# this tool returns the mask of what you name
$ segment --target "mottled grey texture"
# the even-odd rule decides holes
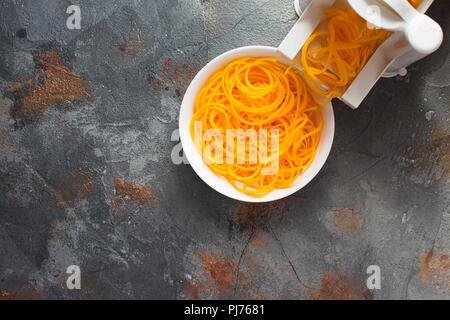
[[[144,299],[229,298],[302,299],[322,297],[359,297],[381,299],[448,298],[449,208],[449,36],[438,52],[410,67],[406,78],[381,79],[358,110],[354,111],[339,102],[335,101],[336,133],[332,152],[325,166],[312,183],[289,198],[267,206],[256,206],[237,203],[218,194],[199,179],[189,165],[172,163],[171,152],[178,144],[175,133],[182,94],[197,70],[213,57],[235,47],[254,44],[277,46],[296,20],[292,0],[156,0],[62,1],[58,0],[22,1],[3,0],[0,5],[0,269],[0,298],[37,298],[70,299],[103,298]],[[85,79],[95,94],[91,100],[52,106],[41,116],[20,120],[12,114],[18,99],[8,93],[9,83],[39,74],[34,60],[45,50],[57,50],[74,73]],[[145,203],[122,196],[116,205],[114,178],[142,184],[161,195],[162,203]],[[381,266],[382,289],[365,292],[366,267],[373,264]],[[81,30],[67,30],[65,9],[72,3],[81,5],[82,14]],[[82,273],[82,289],[71,291],[66,288],[66,269],[71,264],[80,265]],[[448,35],[449,1],[436,1],[429,14],[439,21]],[[326,288],[327,274],[337,293]],[[86,182],[90,188],[86,195],[78,195]],[[26,38],[20,38],[16,32],[26,28]]]

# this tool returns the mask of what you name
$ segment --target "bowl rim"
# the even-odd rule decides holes
[[[308,184],[319,172],[325,163],[330,153],[334,138],[335,124],[334,114],[332,104],[329,103],[322,107],[322,114],[324,118],[324,126],[320,132],[320,140],[314,160],[308,168],[303,172],[300,175],[290,187],[283,189],[276,189],[262,197],[252,197],[240,192],[232,187],[230,183],[223,177],[216,174],[205,164],[190,135],[189,125],[192,118],[194,102],[199,91],[210,76],[216,71],[231,61],[239,58],[248,56],[259,57],[270,56],[289,66],[289,60],[277,52],[277,48],[268,46],[245,46],[228,51],[214,58],[200,70],[191,82],[185,93],[181,105],[179,117],[179,128],[180,138],[184,154],[192,167],[196,173],[205,183],[218,192],[230,198],[241,201],[258,203],[278,200],[289,196],[298,191]],[[320,147],[320,157],[318,157],[318,151]]]

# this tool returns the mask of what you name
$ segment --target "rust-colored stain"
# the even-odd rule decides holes
[[[18,118],[26,118],[43,115],[49,107],[55,104],[69,104],[73,102],[82,102],[93,96],[93,94],[87,82],[79,76],[74,74],[62,61],[60,53],[53,51],[44,51],[37,60],[36,65],[40,70],[37,79],[30,76],[23,80],[16,81],[8,84],[8,88],[7,95],[11,97],[15,100],[15,107],[13,115]]]
[[[188,299],[194,299],[242,297],[261,300],[264,299],[260,277],[267,277],[267,270],[260,265],[260,260],[254,255],[261,252],[259,248],[255,248],[250,245],[247,249],[242,252],[233,253],[212,248],[208,249],[198,249],[195,254],[195,258],[200,264],[200,269],[196,271],[192,278],[182,280],[182,285]]]
[[[360,225],[359,221],[355,215],[353,208],[344,208],[336,207],[334,211],[334,220],[336,226],[343,235],[347,236],[355,233],[360,230]]]
[[[168,58],[165,63],[166,69],[170,69],[171,68],[173,64],[173,60],[172,58]]]
[[[25,286],[17,292],[13,292],[9,290],[6,290],[0,289],[0,300],[38,300],[42,299],[38,289],[29,286]]]
[[[373,299],[373,294],[366,286],[365,282],[356,281],[345,276],[341,270],[336,269],[335,271],[331,272],[327,270],[319,277],[319,285],[313,292],[310,297],[311,300],[366,300]]]
[[[450,180],[450,152],[449,154],[450,148],[450,134],[448,134],[448,129],[445,130],[445,132],[440,132],[434,127],[433,127],[430,134],[431,146],[434,149],[438,150],[438,157],[440,161],[442,168],[445,170],[446,174],[447,181]]]
[[[124,43],[119,45],[119,49],[118,53],[123,57],[131,54],[135,55],[143,53],[145,53],[147,48],[146,46],[141,39],[139,35],[134,35],[136,36],[132,36],[129,40]]]
[[[64,175],[60,177],[50,179],[50,182],[54,189],[55,190],[45,187],[42,189],[46,192],[56,200],[58,207],[63,208],[70,206],[72,201],[82,200],[90,196],[94,190],[96,185],[95,179],[95,175],[78,168],[78,170],[74,172],[68,172]]]
[[[202,293],[206,292],[206,287],[201,283],[203,282],[186,280],[182,282],[183,289],[187,295],[187,299],[190,300],[197,300],[201,299],[202,295]]]
[[[56,116],[59,121],[64,122],[66,121],[66,117],[63,115],[61,116]]]
[[[259,228],[263,226],[280,215],[282,211],[286,206],[286,201],[277,201],[266,203],[252,203],[238,202],[236,208],[237,219],[237,223],[246,230],[253,230]]]
[[[133,182],[124,181],[118,178],[114,178],[115,194],[117,196],[122,196],[129,200],[134,201],[144,206],[162,206],[162,199],[159,193],[151,190],[150,188],[142,184]],[[120,198],[115,198],[114,202],[116,206],[121,206],[123,203]]]
[[[420,278],[422,282],[430,282],[437,286],[441,288],[445,288],[450,289],[450,261],[447,254],[437,254],[431,250],[426,254],[422,255],[419,259],[420,263]]]
[[[196,258],[202,263],[203,268],[202,273],[206,276],[208,280],[208,284],[209,288],[213,291],[214,296],[220,297],[227,293],[231,291],[235,277],[236,279],[237,262],[232,261],[227,257],[210,251],[205,253],[203,250],[197,250]]]
[[[185,92],[191,81],[197,73],[202,67],[200,64],[194,65],[183,64],[175,65],[173,59],[169,57],[165,62],[163,70],[158,73],[155,73],[149,76],[148,80],[153,89],[160,91],[169,89],[174,90],[179,94],[180,98],[182,98]]]
[[[0,300],[21,300],[21,298],[14,293],[3,290],[0,289]]]
[[[239,255],[224,254],[213,248],[208,249],[198,249],[195,254],[195,258],[200,264],[200,269],[196,271],[192,278],[182,280],[182,285],[188,299],[194,300],[212,298],[228,298],[234,293],[235,287],[239,292],[243,292],[245,286],[248,281],[246,280],[247,274],[238,274],[239,259]],[[236,281],[239,281],[239,285],[237,285]]]
[[[114,51],[121,56],[121,60],[117,62],[117,66],[116,71],[128,70],[135,69],[137,65],[136,59],[146,53],[147,47],[139,35],[134,35],[129,38],[126,42],[119,45],[119,50]]]
[[[96,184],[94,179],[95,177],[92,173],[84,171],[81,169],[77,169],[79,170],[73,173],[69,173],[65,176],[59,179],[52,183],[54,187],[58,194],[54,195],[57,198],[59,206],[64,207],[66,202],[76,200],[81,200],[86,198],[91,195],[94,189]]]
[[[257,234],[254,240],[253,240],[249,243],[252,248],[258,250],[267,250],[269,245],[268,243],[263,240],[263,236],[260,232],[258,235]]]

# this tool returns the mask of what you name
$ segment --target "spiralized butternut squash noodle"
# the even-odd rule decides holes
[[[367,21],[360,17],[349,5],[345,11],[335,8],[330,8],[325,11],[325,15],[321,19],[322,27],[317,28],[302,47],[301,58],[291,66],[299,65],[306,81],[315,94],[314,97],[317,102],[322,105],[329,103],[334,98],[343,95],[348,87],[378,48],[392,33],[386,30],[368,27]],[[409,0],[412,6],[418,8],[424,0]]]
[[[418,8],[421,4],[424,1],[422,0],[408,0],[411,4],[413,7]]]
[[[319,142],[319,132],[323,123],[320,107],[315,103],[309,90],[296,70],[291,69],[274,58],[266,57],[260,58],[246,57],[233,61],[213,74],[205,84],[196,97],[190,130],[197,149],[202,154],[204,160],[212,171],[226,178],[234,188],[243,193],[255,197],[261,197],[277,188],[288,188],[312,162]],[[227,139],[227,129],[241,129],[245,132],[253,132],[257,135],[248,135],[244,153],[239,154],[239,142],[234,139]],[[214,138],[208,137],[208,128],[219,134]],[[196,140],[195,135],[202,138]],[[223,139],[216,137],[221,135]]]
[[[368,29],[366,21],[359,16],[352,8],[348,7],[346,11],[333,8],[327,9],[321,22],[326,22],[326,29],[317,28],[302,47],[301,60],[293,64],[300,64],[305,79],[315,94],[314,97],[319,104],[326,104],[334,98],[342,95],[353,80],[359,73],[382,42],[390,36],[391,32],[380,29]]]

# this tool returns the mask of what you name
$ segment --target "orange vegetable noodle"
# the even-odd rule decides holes
[[[411,4],[413,7],[418,8],[421,4],[424,1],[422,0],[408,0]]]
[[[194,113],[190,127],[191,135],[198,151],[203,155],[203,159],[212,171],[221,176],[225,177],[234,188],[243,193],[255,197],[262,197],[277,188],[288,188],[313,161],[319,141],[319,132],[323,124],[320,107],[314,100],[304,81],[296,71],[270,57],[245,57],[233,61],[213,74],[207,81],[197,95],[194,106]]]
[[[334,98],[342,95],[380,45],[393,33],[389,31],[368,27],[367,21],[362,18],[349,6],[345,11],[335,8],[328,8],[320,22],[327,25],[324,29],[317,28],[302,47],[301,57],[300,61],[294,63],[291,67],[300,64],[306,81],[315,94],[316,102],[323,105],[328,103]],[[424,0],[408,0],[416,9]]]
[[[302,47],[301,60],[293,64],[301,64],[302,72],[308,84],[316,95],[313,96],[319,104],[326,104],[334,98],[342,95],[348,86],[359,73],[382,42],[390,36],[391,32],[380,29],[371,29],[367,27],[367,22],[358,15],[352,8],[348,7],[345,11],[333,8],[327,9],[321,21],[326,23],[326,29],[317,28]]]

